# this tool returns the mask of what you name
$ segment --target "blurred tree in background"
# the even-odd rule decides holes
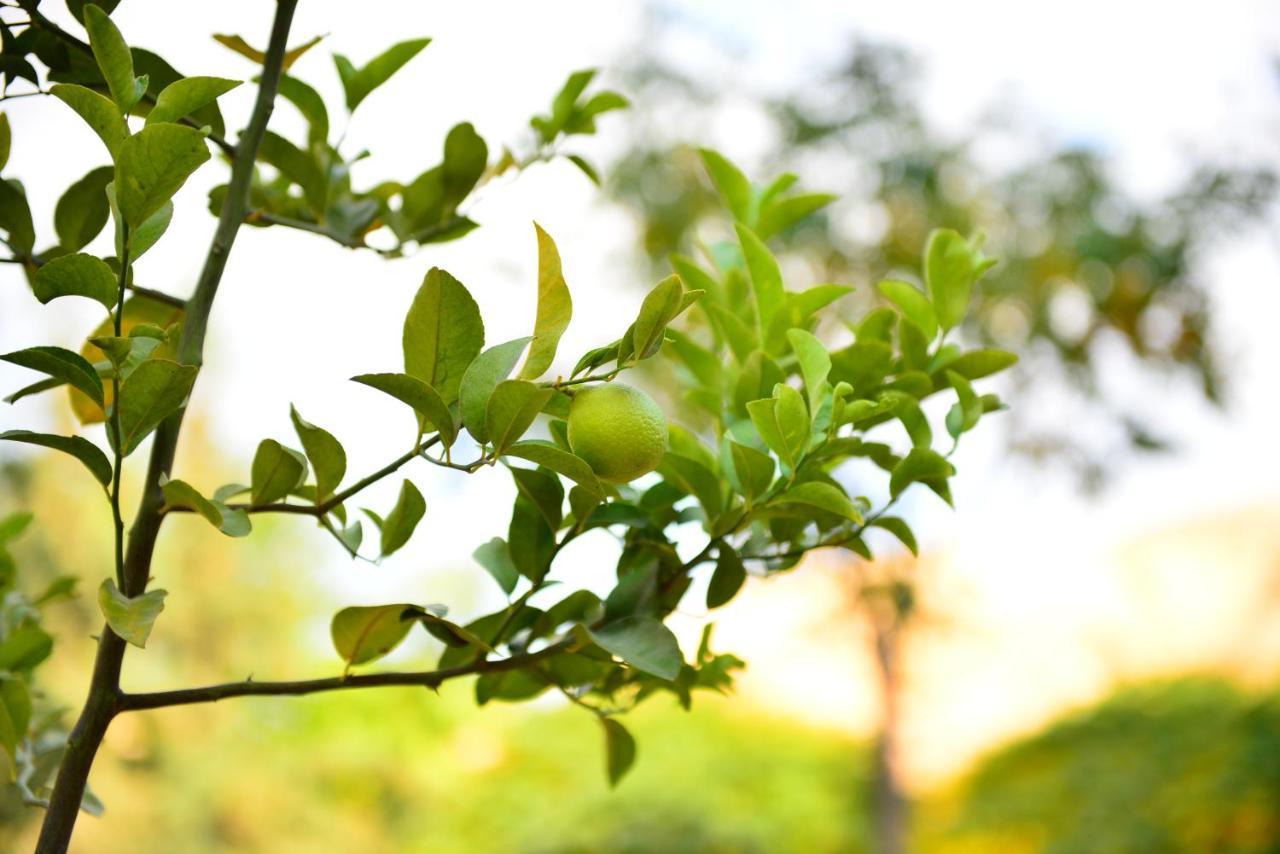
[[[1104,151],[1050,141],[1042,133],[996,113],[958,137],[937,128],[922,111],[919,63],[906,50],[862,40],[852,46],[847,62],[824,79],[809,80],[782,93],[739,92],[729,100],[721,86],[688,75],[655,54],[640,50],[626,87],[640,107],[630,113],[630,147],[610,173],[609,191],[641,217],[643,253],[661,270],[672,252],[690,253],[719,203],[688,140],[718,139],[730,157],[764,148],[759,164],[742,162],[748,173],[798,173],[807,184],[840,194],[842,201],[780,233],[786,263],[808,269],[817,280],[859,285],[846,316],[856,319],[876,297],[870,283],[909,271],[931,227],[940,224],[966,233],[980,228],[989,235],[989,253],[1000,257],[962,331],[972,340],[1020,353],[1021,363],[1011,374],[1020,404],[1007,422],[1011,446],[1035,459],[1066,463],[1092,488],[1115,473],[1115,454],[1129,449],[1160,450],[1173,440],[1106,382],[1115,360],[1101,358],[1101,349],[1120,343],[1140,370],[1181,379],[1189,394],[1219,405],[1223,400],[1220,347],[1211,334],[1212,303],[1201,262],[1207,248],[1264,214],[1274,196],[1277,180],[1268,170],[1250,165],[1188,162],[1185,180],[1161,199],[1140,199],[1119,180]],[[745,138],[723,125],[737,120],[743,97],[759,104],[761,123]],[[1081,405],[1068,410],[1043,401],[1060,400],[1065,386]]]

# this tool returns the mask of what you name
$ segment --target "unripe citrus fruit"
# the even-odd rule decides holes
[[[666,417],[655,401],[645,393],[627,385],[615,382],[580,391],[574,395],[568,419],[568,440],[573,452],[587,462],[600,480],[616,483],[628,482],[657,468],[665,453],[668,433]]]

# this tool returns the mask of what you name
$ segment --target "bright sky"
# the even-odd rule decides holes
[[[945,127],[961,128],[995,102],[1012,106],[1063,140],[1088,142],[1113,153],[1123,178],[1140,192],[1157,192],[1178,176],[1185,152],[1263,155],[1279,166],[1280,92],[1271,62],[1280,52],[1280,18],[1263,2],[1161,4],[1083,2],[1066,6],[1046,4],[717,0],[654,6],[675,25],[657,49],[707,76],[735,98],[784,86],[840,58],[852,32],[898,41],[920,52],[926,62],[928,111]],[[400,367],[400,323],[414,291],[430,264],[446,267],[471,288],[485,315],[489,344],[529,333],[534,310],[534,218],[558,238],[576,314],[560,352],[573,355],[617,337],[637,309],[644,285],[629,267],[634,222],[605,205],[573,169],[557,164],[487,190],[473,213],[484,227],[466,240],[388,264],[298,232],[242,230],[213,315],[207,364],[191,406],[238,465],[225,479],[244,480],[255,443],[268,435],[293,443],[288,403],[344,441],[355,477],[399,454],[412,429],[402,407],[346,378]],[[1279,500],[1274,369],[1280,356],[1277,248],[1271,237],[1244,235],[1209,258],[1221,339],[1236,356],[1229,413],[1207,412],[1167,383],[1138,376],[1118,357],[1113,381],[1145,411],[1159,413],[1183,442],[1183,453],[1137,463],[1103,498],[1083,498],[1066,479],[1046,478],[1004,460],[996,436],[979,437],[960,453],[955,514],[925,496],[910,506],[927,545],[945,551],[997,610],[1022,622],[1074,624],[1072,614],[1096,614],[1118,595],[1114,550],[1136,533],[1222,510]],[[359,166],[359,179],[409,178],[438,160],[443,132],[456,121],[471,119],[493,148],[521,137],[528,115],[543,108],[569,71],[586,66],[617,67],[644,28],[639,3],[551,2],[501,5],[380,1],[374,14],[354,15],[349,4],[303,1],[294,33],[332,35],[293,69],[338,102],[330,49],[362,62],[393,40],[427,33],[436,42],[361,108],[346,138],[352,151],[368,146],[376,155]],[[428,499],[428,516],[410,546],[378,568],[346,562],[336,548],[319,548],[325,562],[304,567],[332,591],[333,603],[441,599],[424,568],[467,567],[473,547],[506,528],[511,486],[499,470],[465,479],[425,467],[409,471]],[[126,0],[115,17],[127,38],[141,46],[181,45],[163,52],[185,73],[247,78],[254,68],[207,38],[208,32],[240,32],[252,43],[264,42],[270,3],[181,4]],[[8,176],[20,175],[33,199],[40,244],[50,243],[52,204],[63,188],[102,161],[96,140],[64,106],[47,98],[6,103],[15,131]],[[210,165],[181,193],[171,233],[137,266],[140,284],[188,294],[213,226],[202,199],[224,173]],[[6,351],[53,341],[75,349],[98,318],[93,306],[38,306],[13,268],[0,269],[0,341]],[[612,548],[604,537],[574,545],[575,575],[600,588],[612,570]],[[49,399],[0,408],[0,429],[68,426]],[[749,110],[723,134],[729,153],[749,159],[754,153]],[[367,506],[388,509],[400,485],[396,478],[367,493]],[[248,86],[223,100],[228,116],[244,117],[252,95]],[[0,364],[0,390],[16,388],[30,377]],[[607,154],[624,144],[605,134],[585,149]],[[321,607],[310,631],[323,643],[329,610]],[[300,127],[288,106],[279,107],[281,130]]]

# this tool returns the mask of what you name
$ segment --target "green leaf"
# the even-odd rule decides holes
[[[721,544],[718,549],[716,567],[709,584],[706,596],[706,606],[710,609],[720,607],[734,598],[745,582],[746,574],[744,565],[736,550],[725,544]]]
[[[606,768],[610,785],[615,787],[630,769],[634,763],[636,752],[635,740],[624,726],[612,717],[599,717],[604,731],[606,751]]]
[[[779,383],[774,390],[774,397],[748,403],[747,407],[751,420],[767,446],[777,454],[787,470],[793,473],[808,443],[810,430],[810,421],[804,401],[799,392],[789,386]]]
[[[462,375],[483,348],[484,328],[478,307],[466,288],[448,273],[438,268],[431,268],[417,293],[406,317],[403,332],[403,345],[406,373],[421,379],[437,390],[447,405],[457,400]]]
[[[72,252],[78,251],[99,234],[109,218],[110,208],[105,189],[115,176],[113,166],[96,167],[68,188],[58,200],[54,216],[55,229],[62,249]]]
[[[94,256],[80,253],[56,257],[42,265],[36,273],[32,285],[35,296],[43,305],[61,296],[82,296],[95,300],[110,312],[116,306],[119,286],[116,275],[105,262]],[[99,404],[101,392],[99,387]]]
[[[331,623],[331,635],[335,649],[349,666],[367,663],[387,655],[402,642],[414,625],[415,606],[408,604],[391,604],[378,606],[361,606],[344,608],[335,615]]]
[[[389,556],[406,544],[426,512],[426,503],[420,492],[411,481],[405,480],[396,503],[382,525],[381,536],[381,553],[383,557]]]
[[[530,502],[542,517],[550,533],[558,530],[563,519],[564,490],[560,481],[549,471],[541,469],[526,469],[509,467],[519,495]]]
[[[810,319],[817,312],[855,290],[849,286],[830,284],[822,284],[797,293],[787,293],[779,309],[772,319],[764,336],[765,349],[772,354],[782,354],[787,342],[786,334],[788,330],[798,327],[803,328],[809,325]]]
[[[777,261],[762,240],[746,226],[739,224],[735,226],[749,273],[756,302],[759,328],[762,333],[770,328],[770,323],[786,298],[781,272]]]
[[[168,360],[152,358],[145,361],[134,370],[121,386],[120,399],[117,404],[120,415],[120,434],[118,445],[125,456],[131,453],[145,437],[167,417],[181,408],[189,395],[197,374],[197,368]]]
[[[890,487],[891,495],[895,499],[913,482],[923,482],[931,486],[938,481],[944,481],[955,473],[951,463],[938,453],[930,449],[917,447],[912,450],[895,466],[891,475]]]
[[[752,503],[767,491],[773,479],[775,463],[772,457],[753,448],[730,441],[729,445],[733,468],[742,491],[748,502]]]
[[[88,33],[90,45],[94,56],[120,113],[128,113],[141,96],[134,73],[132,57],[129,48],[119,31],[106,13],[92,4],[84,6],[84,25]]]
[[[446,448],[451,447],[456,438],[456,427],[451,413],[440,393],[428,383],[417,377],[406,374],[385,373],[360,375],[351,380],[375,388],[405,403],[414,409],[422,421],[432,426],[439,434],[442,442]]]
[[[0,171],[7,165],[10,156],[12,140],[11,128],[9,120],[6,114],[0,112]]]
[[[211,37],[220,44],[258,64],[265,64],[267,54],[249,45],[240,35],[215,34]],[[320,34],[299,45],[285,51],[282,58],[282,68],[287,71],[298,59],[322,40],[324,36]]]
[[[167,595],[166,590],[153,590],[131,598],[119,591],[113,579],[105,579],[99,589],[98,600],[100,608],[111,630],[121,638],[138,647],[144,648],[155,621],[164,608],[164,601]]]
[[[497,385],[489,400],[486,417],[486,428],[494,448],[495,455],[501,455],[525,433],[555,392],[549,388],[544,388],[523,380],[506,380]]]
[[[602,187],[602,181],[598,170],[590,162],[580,155],[574,154],[568,154],[565,158],[575,166],[597,187]]]
[[[704,165],[713,183],[727,205],[735,220],[748,224],[754,220],[752,187],[749,180],[732,162],[714,150],[703,148],[699,152]]]
[[[799,363],[806,390],[810,413],[817,413],[819,404],[829,387],[827,380],[832,365],[829,353],[820,340],[810,333],[801,329],[790,329],[787,335]]]
[[[960,435],[976,426],[983,413],[983,405],[970,384],[964,377],[952,370],[947,370],[946,375],[952,387],[957,393],[958,401],[947,414],[946,425],[953,439],[958,440]]]
[[[488,571],[506,594],[511,595],[521,575],[513,562],[507,542],[498,536],[479,546],[473,553],[473,559]]]
[[[53,649],[53,638],[37,625],[28,624],[19,626],[11,631],[0,645],[0,671],[23,672],[31,670],[47,659]]]
[[[918,545],[914,535],[908,524],[900,518],[891,516],[881,516],[868,521],[870,526],[881,528],[890,532],[914,555],[919,555]]]
[[[162,90],[146,119],[146,125],[164,122],[176,122],[213,102],[219,97],[241,85],[241,81],[212,77],[195,76],[182,78],[173,82]]]
[[[192,173],[210,157],[204,135],[199,131],[185,126],[170,124],[154,124],[127,138],[120,147],[116,160],[115,189],[119,206],[125,221],[130,227],[139,227],[171,199]]]
[[[273,503],[285,498],[305,482],[308,467],[305,455],[283,445],[274,439],[264,439],[258,446],[251,468],[251,504],[260,506]]]
[[[964,353],[946,365],[947,369],[969,380],[979,379],[1002,371],[1016,363],[1019,359],[1015,354],[995,349],[979,349]]]
[[[67,383],[84,393],[100,406],[104,405],[104,390],[102,381],[94,367],[83,357],[72,351],[57,346],[40,346],[0,355],[0,360],[43,373]]]
[[[523,337],[493,347],[481,353],[465,371],[461,380],[459,394],[459,410],[462,422],[477,442],[484,443],[489,440],[486,419],[490,397],[498,384],[509,376],[530,338]]]
[[[112,480],[112,467],[105,454],[88,440],[78,436],[61,436],[37,433],[24,430],[10,430],[0,434],[0,440],[13,441],[40,446],[62,451],[76,457],[87,467],[96,480],[106,488]]]
[[[30,209],[21,185],[16,181],[0,179],[0,228],[8,233],[10,248],[19,253],[30,253],[34,246],[35,236]]]
[[[838,197],[830,194],[814,193],[796,195],[765,206],[761,210],[756,229],[758,235],[765,240],[786,230],[801,220],[835,201]]]
[[[339,55],[334,56],[344,90],[348,110],[353,111],[370,93],[383,84],[430,43],[430,38],[420,38],[397,43],[359,69],[355,69],[348,59]]]
[[[284,74],[279,81],[279,94],[293,104],[302,114],[309,126],[309,142],[313,144],[327,142],[330,124],[327,109],[322,98],[314,88],[297,78]]]
[[[102,141],[113,159],[129,134],[129,129],[121,113],[112,101],[95,91],[76,84],[60,83],[52,86],[50,92],[77,113]]]
[[[315,473],[316,483],[316,503],[320,503],[333,493],[345,475],[347,463],[345,451],[340,442],[329,432],[302,419],[295,408],[291,404],[290,413],[294,428],[303,446],[304,451]]]
[[[773,499],[773,504],[801,504],[825,511],[857,523],[862,522],[862,516],[849,498],[838,488],[829,483],[818,481],[800,483],[792,487]]]
[[[21,679],[11,676],[0,676],[0,744],[8,755],[11,762],[15,760],[17,747],[26,736],[31,717],[31,700],[25,683]]]
[[[184,507],[193,510],[226,535],[234,537],[242,537],[251,533],[251,525],[244,510],[233,510],[220,501],[207,499],[197,490],[185,481],[179,480],[168,480],[162,486],[162,491],[166,504],[173,507]]]
[[[541,376],[553,363],[560,339],[570,322],[572,315],[572,300],[562,272],[561,260],[554,240],[535,222],[539,259],[537,311],[532,342],[525,363],[518,378],[531,380]]]
[[[140,225],[129,232],[129,244],[132,260],[136,261],[164,235],[172,219],[174,208],[172,201],[168,201]],[[121,234],[117,228],[117,253],[122,253],[122,248],[120,240]]]
[[[603,488],[589,465],[579,457],[552,444],[540,442],[526,441],[513,444],[506,448],[505,455],[524,459],[552,470],[571,479],[598,497],[602,497],[604,493]]]
[[[660,621],[651,617],[629,616],[594,630],[588,629],[591,641],[636,669],[669,681],[677,677],[684,662],[675,635]]]
[[[983,257],[978,249],[958,233],[949,229],[936,229],[930,234],[925,251],[925,279],[938,322],[944,331],[958,325],[966,314],[973,285],[977,279],[993,262]]]
[[[930,342],[936,337],[938,330],[938,323],[933,306],[928,297],[911,284],[900,280],[887,279],[878,284],[879,291],[896,306],[910,322],[914,324]]]
[[[632,350],[636,361],[655,355],[663,342],[665,328],[683,309],[684,290],[679,276],[672,275],[659,282],[645,297],[632,330]]]

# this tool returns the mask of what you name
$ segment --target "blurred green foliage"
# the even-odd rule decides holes
[[[984,760],[960,789],[952,818],[933,830],[924,849],[1083,854],[1118,852],[1276,852],[1280,845],[1280,693],[1251,696],[1219,680],[1204,678],[1129,687],[1099,705],[1068,717]]]
[[[1019,353],[1017,408],[1010,421],[1011,446],[1036,458],[1069,462],[1091,486],[1114,472],[1114,450],[1164,448],[1172,438],[1109,381],[1122,350],[1149,376],[1173,376],[1208,401],[1221,402],[1224,392],[1218,347],[1211,334],[1212,300],[1201,261],[1209,247],[1264,215],[1275,196],[1276,176],[1256,165],[1190,160],[1183,180],[1160,198],[1140,197],[1129,188],[1102,147],[1053,141],[1044,131],[1011,118],[1007,104],[960,133],[938,127],[922,109],[919,65],[912,55],[891,45],[862,41],[853,45],[847,61],[830,74],[765,93],[738,90],[727,101],[724,88],[687,75],[654,53],[639,50],[626,87],[640,107],[628,113],[630,147],[611,172],[606,189],[641,218],[643,252],[660,271],[672,252],[688,253],[705,234],[719,202],[689,141],[721,138],[729,156],[755,155],[740,165],[763,174],[798,173],[806,184],[839,193],[844,201],[782,233],[784,265],[807,267],[818,281],[857,284],[860,290],[846,303],[850,318],[860,317],[876,297],[870,283],[911,270],[931,227],[987,231],[989,253],[1002,261],[988,275],[963,330],[971,340]],[[1038,393],[1050,388],[1058,401],[1065,386],[1077,397],[1072,418],[1036,418]],[[759,121],[742,122],[743,98],[759,102]],[[661,24],[645,43],[660,43]],[[723,129],[752,127],[746,137]]]

